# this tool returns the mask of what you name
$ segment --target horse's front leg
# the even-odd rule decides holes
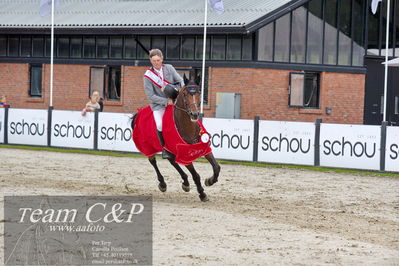
[[[183,181],[182,185],[182,189],[186,192],[189,192],[190,190],[190,185],[188,180],[188,176],[177,163],[176,163],[174,158],[169,158],[171,159],[168,159],[171,164],[179,173]]]
[[[205,156],[205,157],[209,162],[212,166],[213,170],[213,176],[209,178],[205,179],[205,185],[207,186],[211,186],[215,183],[218,182],[218,179],[221,168],[217,161],[216,160],[213,155],[213,153],[211,153]]]
[[[194,164],[189,164],[191,165],[187,165],[186,167],[190,172],[196,185],[199,196],[201,200],[202,201],[204,202],[209,200],[207,196],[204,191],[204,189],[201,184],[200,176],[196,171],[193,165]]]
[[[167,189],[167,185],[164,180],[164,178],[160,172],[158,167],[157,164],[155,156],[150,156],[152,157],[148,157],[149,161],[154,168],[156,172],[157,176],[159,182],[158,187],[159,188],[161,192],[165,192]]]

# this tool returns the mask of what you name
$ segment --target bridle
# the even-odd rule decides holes
[[[183,108],[178,106],[176,103],[175,108],[186,113],[191,117],[193,114],[194,113],[189,110],[191,110],[190,107],[194,106],[196,111],[199,113],[200,103],[201,102],[197,103],[195,101],[195,97],[193,103],[187,104],[187,95],[183,93],[182,97],[183,99]],[[193,96],[199,91],[199,87],[196,85],[189,85],[184,88],[189,94]]]

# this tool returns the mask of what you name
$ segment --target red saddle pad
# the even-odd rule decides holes
[[[200,141],[199,143],[193,144],[188,144],[183,140],[178,131],[175,124],[173,112],[174,112],[174,106],[168,104],[163,117],[163,131],[162,131],[165,142],[165,149],[176,155],[175,161],[180,164],[186,165],[190,164],[198,158],[206,155],[212,152],[209,141],[205,143]],[[151,156],[163,150],[162,149],[156,131],[156,126],[150,106],[140,109],[136,117],[133,133],[133,140],[141,153],[147,156]],[[200,121],[198,121],[201,128],[201,134],[208,134]]]

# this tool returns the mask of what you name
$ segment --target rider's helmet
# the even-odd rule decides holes
[[[179,91],[175,86],[171,84],[168,84],[165,86],[164,93],[165,94],[167,98],[176,99],[179,93]]]

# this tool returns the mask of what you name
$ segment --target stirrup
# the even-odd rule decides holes
[[[171,153],[165,149],[163,149],[162,152],[162,158],[165,159],[171,159],[173,158],[173,154]]]

